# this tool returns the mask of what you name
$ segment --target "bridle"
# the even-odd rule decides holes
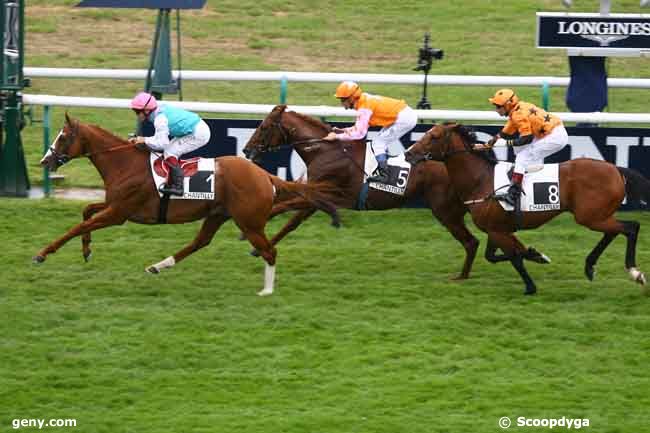
[[[443,140],[447,143],[447,147],[440,149],[440,158],[434,158],[431,152],[423,153],[420,157],[416,162],[423,160],[434,160],[442,162],[446,161],[451,157],[457,154],[466,153],[473,153],[473,147],[464,140],[462,140],[463,144],[463,149],[459,149],[449,150],[449,145],[451,132],[446,128],[443,136],[437,139],[432,138],[432,143],[436,141]]]
[[[288,131],[284,130],[280,119],[271,123],[269,127],[264,128],[261,130],[262,134],[261,140],[254,147],[258,153],[277,152],[286,148],[292,148],[298,145],[315,143],[324,141],[320,138],[315,138],[290,142],[291,137],[295,132],[297,128],[292,128]],[[270,134],[276,129],[280,132],[282,139],[279,145],[275,146],[271,146],[270,141]],[[304,149],[308,151],[313,150],[309,148]]]
[[[72,159],[68,153],[70,147],[73,143],[75,138],[78,134],[79,127],[78,122],[73,122],[75,123],[71,126],[72,130],[69,134],[64,134],[64,130],[62,129],[48,149],[54,159],[55,159],[57,166],[62,166]],[[129,148],[134,148],[133,144],[129,143],[122,145],[113,147],[93,152],[83,152],[83,147],[80,155],[90,158],[95,155],[99,154],[112,152]],[[57,143],[61,136],[63,136],[65,140],[61,150],[59,151],[55,148],[55,144]]]

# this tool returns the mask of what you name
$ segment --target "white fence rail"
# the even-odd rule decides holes
[[[328,73],[273,71],[202,71],[184,70],[179,73],[176,69],[173,73],[174,78],[181,76],[181,80],[216,81],[275,81],[308,82],[339,82],[345,80],[353,80],[365,83],[401,84],[423,84],[423,74],[380,74],[358,73]],[[429,85],[486,86],[547,86],[567,87],[569,83],[569,77],[535,76],[504,76],[428,75],[428,81]],[[146,78],[147,70],[135,69],[101,69],[24,67],[24,77],[61,78],[109,79],[142,80]],[[650,88],[650,79],[626,78],[608,78],[608,87],[615,88]]]
[[[23,103],[29,105],[105,108],[128,108],[130,100],[126,99],[58,96],[51,95],[23,94]],[[256,104],[218,103],[165,101],[165,103],[194,111],[216,113],[231,113],[267,115],[272,109],[274,105]],[[564,121],[568,122],[615,123],[631,123],[650,124],[650,113],[605,113],[601,112],[587,113],[554,112]],[[503,118],[493,111],[449,110],[416,110],[419,119],[452,120],[503,121]],[[352,110],[346,110],[342,107],[322,106],[296,106],[288,107],[295,111],[313,116],[332,117],[352,117],[356,113]]]

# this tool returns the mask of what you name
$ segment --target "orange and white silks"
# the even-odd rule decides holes
[[[506,134],[513,135],[518,132],[521,136],[532,135],[536,138],[542,138],[550,134],[553,129],[558,125],[562,125],[562,121],[556,116],[538,107],[533,104],[521,101],[510,111],[508,120],[502,131]]]
[[[379,126],[386,127],[395,123],[399,115],[404,109],[408,107],[405,101],[377,95],[363,93],[356,102],[354,107],[358,114],[355,124],[349,128],[345,128],[345,132],[338,134],[336,137],[342,140],[355,140],[363,138],[367,133],[369,126]]]

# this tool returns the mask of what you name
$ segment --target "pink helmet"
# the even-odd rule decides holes
[[[155,110],[157,107],[157,102],[154,96],[148,93],[144,92],[140,92],[133,98],[130,104],[130,108],[137,110]]]

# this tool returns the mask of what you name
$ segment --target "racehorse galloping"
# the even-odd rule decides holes
[[[634,170],[615,166],[607,162],[583,158],[561,163],[559,167],[560,210],[536,212],[522,212],[521,228],[537,228],[564,211],[572,212],[577,223],[603,233],[603,237],[586,258],[585,273],[589,280],[593,279],[594,269],[599,257],[616,236],[622,233],[627,237],[625,267],[631,278],[641,284],[645,284],[646,278],[636,265],[636,245],[639,228],[639,222],[617,220],[614,215],[626,194],[630,201],[650,200],[650,181]],[[503,250],[526,284],[525,294],[536,293],[536,286],[525,269],[521,256],[524,252],[518,245],[511,243],[510,234],[517,228],[513,212],[505,212],[499,203],[492,198],[493,174],[493,164],[478,151],[473,149],[476,139],[475,134],[459,124],[436,125],[408,150],[406,159],[414,162],[424,157],[445,162],[451,181],[463,200],[470,203],[469,208],[475,224],[489,235],[490,240]]]
[[[339,217],[335,208],[327,202],[321,188],[327,189],[327,185],[306,185],[283,181],[242,158],[226,156],[214,160],[214,184],[215,198],[211,200],[170,200],[167,216],[168,223],[184,223],[204,218],[203,224],[195,239],[175,254],[147,268],[148,272],[155,273],[172,266],[209,243],[222,224],[232,218],[249,241],[261,254],[266,263],[264,283],[264,288],[259,295],[272,294],[275,272],[276,250],[266,237],[264,229],[275,201],[288,199],[298,196],[311,202],[313,206],[330,214],[334,225],[338,225]],[[33,259],[37,263],[43,262],[49,254],[54,253],[71,238],[82,234],[83,257],[87,260],[90,256],[90,232],[105,227],[122,224],[127,221],[145,224],[158,224],[160,199],[150,172],[149,153],[137,150],[132,144],[94,125],[89,125],[70,119],[66,113],[65,125],[40,163],[53,171],[71,159],[81,156],[87,156],[95,166],[103,178],[106,192],[106,202],[89,204],[83,211],[84,221],[76,225],[63,236],[41,250]]]
[[[365,141],[343,142],[328,142],[320,139],[332,130],[330,126],[317,119],[292,111],[287,111],[285,105],[278,105],[264,119],[246,145],[244,151],[246,156],[255,161],[264,153],[287,147],[294,148],[308,167],[309,182],[326,181],[339,187],[341,191],[340,196],[332,201],[339,207],[357,209],[364,176]],[[434,215],[464,247],[466,255],[461,272],[457,278],[465,280],[469,275],[479,242],[468,230],[464,222],[464,216],[467,210],[451,187],[444,164],[432,161],[415,166],[410,175],[405,194],[400,196],[369,188],[365,209],[380,210],[400,207],[407,201],[416,197],[422,197]],[[314,213],[315,209],[312,204],[298,198],[292,201],[277,205],[273,209],[272,216],[300,206],[305,209],[297,213],[270,241],[274,246],[287,234],[296,228]],[[543,263],[546,257],[530,248],[525,258]],[[502,260],[491,247],[486,252],[486,258],[493,262]]]

